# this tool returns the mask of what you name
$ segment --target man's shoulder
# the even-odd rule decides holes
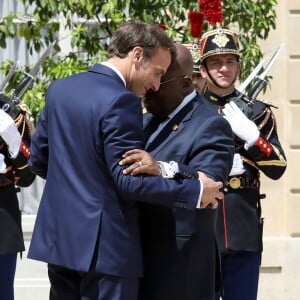
[[[272,101],[262,99],[258,99],[254,101],[254,105],[258,107],[259,105],[259,107],[263,107],[263,108],[267,107],[272,108],[270,107],[277,108],[279,107],[275,105],[271,102]]]
[[[195,109],[197,113],[207,117],[213,117],[222,118],[222,117],[218,112],[216,108],[210,104],[204,96],[197,93],[197,95],[195,98]]]

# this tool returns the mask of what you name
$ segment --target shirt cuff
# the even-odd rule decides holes
[[[173,161],[168,162],[158,161],[158,164],[161,172],[161,176],[165,178],[174,178],[175,176],[178,172],[178,166],[177,162]]]
[[[203,191],[203,184],[201,180],[202,179],[199,179],[200,189],[198,200],[196,208],[200,208],[201,204],[201,202]]]

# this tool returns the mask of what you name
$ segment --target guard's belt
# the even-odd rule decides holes
[[[259,189],[259,179],[257,178],[252,178],[242,174],[243,175],[231,176],[229,177],[227,182],[225,183],[224,190],[226,193],[226,189],[236,190],[239,189]]]

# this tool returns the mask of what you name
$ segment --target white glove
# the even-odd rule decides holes
[[[241,139],[246,142],[244,146],[246,150],[250,147],[254,145],[260,134],[260,133],[255,123],[247,118],[244,114],[233,101],[228,102],[230,103],[225,104],[225,106],[222,111],[223,111],[224,117],[230,124],[233,132],[236,135]]]
[[[21,136],[15,123],[13,119],[5,112],[1,109],[0,110],[0,135],[6,144],[7,144],[9,152],[12,158],[14,158],[18,155],[21,142]]]
[[[5,174],[7,172],[6,168],[6,164],[4,159],[5,159],[4,155],[0,153],[0,174]]]
[[[235,153],[234,156],[232,168],[230,172],[229,176],[233,176],[242,174],[246,171],[245,170],[241,156],[239,153]]]

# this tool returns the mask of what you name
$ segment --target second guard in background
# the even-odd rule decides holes
[[[202,93],[205,88],[206,84],[206,82],[204,78],[202,78],[200,71],[200,64],[201,60],[200,57],[199,44],[197,40],[195,40],[194,43],[186,44],[182,44],[191,52],[193,59],[194,64],[193,67],[193,71],[192,78],[194,86],[197,92]]]
[[[10,300],[14,300],[14,281],[17,259],[17,253],[25,250],[21,222],[21,213],[17,196],[18,186],[23,187],[29,186],[33,181],[35,176],[31,171],[27,163],[29,155],[29,147],[31,139],[31,134],[25,116],[25,112],[20,112],[20,108],[16,105],[4,94],[0,94],[0,189],[0,281],[0,299]],[[17,130],[19,125],[21,133]]]
[[[202,78],[200,71],[200,66],[201,60],[199,48],[200,46],[199,41],[202,34],[202,28],[204,19],[204,15],[199,12],[191,11],[188,13],[190,34],[193,39],[192,43],[187,43],[183,44],[190,52],[192,56],[193,60],[193,72],[192,77],[194,86],[197,92],[201,93],[204,89],[206,80]]]
[[[30,118],[31,113],[29,109],[22,100],[22,97],[28,89],[32,88],[34,78],[38,72],[43,62],[51,52],[55,42],[53,42],[42,54],[32,68],[25,76],[20,83],[18,83],[12,91],[10,97],[6,96],[5,90],[16,70],[18,63],[15,63],[0,85],[0,201],[0,300],[14,300],[14,282],[17,260],[17,254],[25,250],[23,236],[21,220],[21,212],[19,200],[16,193],[20,191],[20,187],[27,187],[31,185],[36,177],[28,165],[28,161],[30,154],[29,148],[31,143],[32,133],[32,124]]]

